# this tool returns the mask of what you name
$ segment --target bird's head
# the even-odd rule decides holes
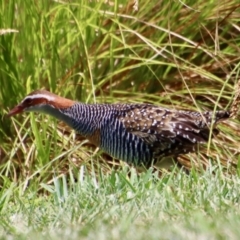
[[[11,117],[18,114],[25,112],[45,112],[51,114],[51,109],[59,110],[61,109],[65,109],[72,106],[75,102],[71,100],[61,97],[45,90],[37,90],[29,94],[17,105],[11,110],[8,112],[7,116]]]

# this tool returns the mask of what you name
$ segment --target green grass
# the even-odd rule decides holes
[[[53,239],[65,238],[74,239],[84,238],[105,239],[239,239],[239,144],[240,140],[239,125],[239,116],[219,125],[221,134],[197,153],[183,156],[179,159],[187,168],[193,168],[189,176],[177,169],[164,173],[149,170],[140,174],[128,168],[121,162],[106,155],[62,124],[49,117],[36,114],[25,114],[12,119],[5,118],[6,113],[28,93],[36,89],[45,88],[63,96],[85,102],[148,102],[158,105],[175,108],[184,108],[198,111],[224,109],[229,108],[234,95],[234,87],[239,79],[239,54],[240,50],[239,25],[240,14],[238,0],[232,0],[227,2],[211,1],[178,1],[139,1],[138,12],[133,9],[133,1],[76,1],[37,1],[3,0],[0,4],[0,230],[1,239],[23,239],[35,237]]]
[[[1,225],[1,236],[9,237],[15,233],[18,239],[30,239],[34,237],[52,239],[77,239],[81,238],[94,239],[144,239],[148,238],[153,239],[224,239],[228,237],[232,239],[239,239],[239,192],[240,182],[237,178],[223,176],[219,170],[214,176],[210,171],[200,175],[193,172],[188,176],[178,171],[171,173],[159,178],[149,170],[138,177],[134,169],[126,169],[106,175],[99,172],[98,178],[80,168],[77,182],[63,177],[59,179],[54,178],[53,184],[41,186],[50,194],[38,196],[35,191],[30,191],[22,196],[22,185],[14,191],[14,187],[5,191],[5,199],[2,198]],[[12,197],[8,195],[14,195],[14,200],[11,204],[7,199]],[[127,177],[130,170],[131,176]]]

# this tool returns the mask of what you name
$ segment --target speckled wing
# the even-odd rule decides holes
[[[192,151],[194,145],[208,141],[210,131],[209,128],[213,116],[212,112],[208,112],[202,113],[186,111],[171,110],[147,104],[140,105],[131,105],[124,112],[120,119],[128,131],[136,135],[152,146],[159,154],[170,150],[174,151],[178,154],[182,152],[187,152]],[[215,114],[213,122],[217,122],[222,118],[227,118],[224,111]],[[212,133],[217,134],[218,132],[215,128]]]

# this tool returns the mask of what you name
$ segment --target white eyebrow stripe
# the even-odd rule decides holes
[[[44,98],[50,101],[56,100],[55,99],[55,97],[53,96],[48,95],[44,94],[33,94],[35,95],[30,95],[26,97],[23,101],[27,99],[35,99]]]

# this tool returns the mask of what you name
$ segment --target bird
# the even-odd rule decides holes
[[[165,108],[160,106],[146,103],[125,103],[103,104],[88,104],[68,99],[57,95],[46,90],[35,90],[29,94],[7,114],[8,118],[24,112],[38,112],[50,115],[64,122],[102,150],[110,155],[114,158],[124,161],[133,166],[143,166],[147,168],[158,162],[164,161],[164,159],[175,158],[181,154],[185,154],[197,151],[199,145],[207,142],[212,137],[218,134],[217,124],[231,117],[234,113],[230,110],[208,111],[202,112]],[[236,112],[236,102],[233,107]]]

